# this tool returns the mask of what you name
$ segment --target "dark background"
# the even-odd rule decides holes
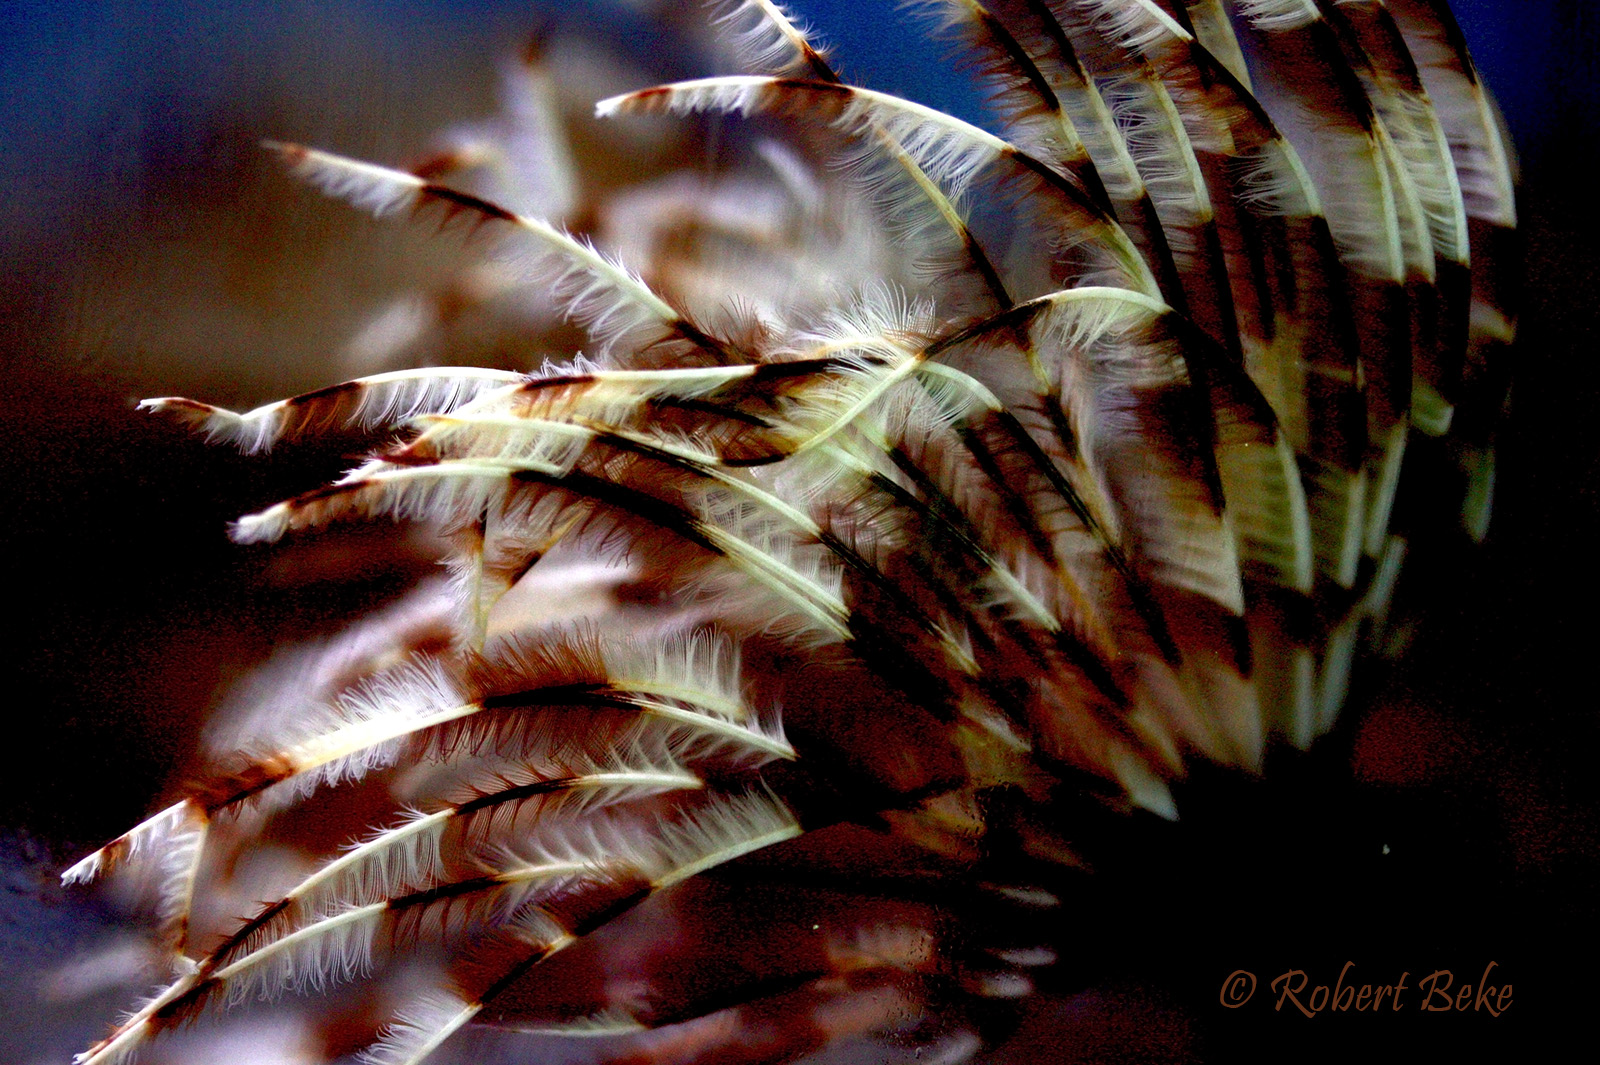
[[[411,156],[439,126],[493,110],[492,63],[537,23],[554,32],[584,32],[651,59],[661,76],[693,72],[694,59],[650,46],[648,24],[619,4],[432,3],[373,0],[335,4],[0,2],[0,501],[0,562],[11,620],[0,675],[10,742],[0,749],[0,996],[31,1019],[0,1033],[0,1057],[59,1062],[100,1027],[113,1003],[82,1013],[37,1001],[38,974],[75,951],[112,918],[60,895],[53,871],[153,810],[218,695],[281,640],[320,632],[395,591],[414,571],[362,562],[358,542],[322,583],[294,580],[295,551],[240,550],[225,540],[225,521],[339,468],[334,451],[244,460],[133,415],[132,397],[176,392],[244,405],[323,383],[319,338],[344,335],[383,291],[406,283],[412,236],[351,222],[262,168],[256,138],[284,135],[383,160]],[[1494,523],[1482,551],[1446,554],[1421,568],[1427,611],[1405,667],[1364,676],[1359,704],[1310,756],[1275,752],[1264,782],[1201,774],[1180,793],[1180,825],[1129,827],[1125,862],[1058,919],[1064,964],[1009,1060],[1290,1060],[1358,1054],[1371,1061],[1520,1058],[1551,1050],[1594,1015],[1600,847],[1595,608],[1600,441],[1596,179],[1597,11],[1587,0],[1457,0],[1454,6],[1519,145],[1527,281]],[[1447,968],[1471,982],[1491,959],[1516,993],[1505,1017],[1416,1014],[1305,1019],[1271,1012],[1266,982],[1291,967],[1326,983],[1350,960],[1360,983]],[[795,2],[835,44],[843,70],[862,82],[974,115],[976,95],[896,23],[889,4]],[[1216,1001],[1224,975],[1252,969],[1263,985],[1247,1008],[1227,1012]]]

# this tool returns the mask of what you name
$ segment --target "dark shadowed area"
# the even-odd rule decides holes
[[[120,979],[69,970],[87,943],[119,934],[110,903],[81,901],[56,886],[58,870],[164,804],[190,760],[208,710],[276,645],[325,632],[393,596],[431,566],[422,548],[404,565],[363,549],[364,530],[271,548],[231,545],[227,521],[338,472],[348,457],[336,443],[246,459],[134,412],[136,397],[180,393],[239,408],[341,379],[329,339],[346,337],[383,298],[439,269],[427,233],[373,222],[286,180],[256,144],[273,135],[389,162],[418,157],[435,130],[494,109],[495,63],[531,31],[590,38],[627,65],[594,74],[606,90],[701,70],[701,58],[651,37],[647,0],[558,5],[511,2],[52,3],[0,0],[0,439],[0,544],[13,620],[0,668],[14,730],[0,782],[0,996],[12,1013],[0,1033],[0,1058],[25,1064],[69,1061],[127,1000]],[[1177,794],[1184,819],[1086,822],[1081,838],[1120,858],[1047,919],[1061,958],[997,1062],[1170,1062],[1366,1058],[1374,1061],[1532,1058],[1592,1016],[1600,866],[1600,705],[1594,680],[1600,503],[1600,220],[1592,188],[1600,166],[1600,13],[1586,0],[1457,0],[1454,6],[1520,147],[1526,278],[1514,391],[1503,432],[1494,524],[1482,550],[1412,558],[1403,594],[1417,617],[1402,666],[1365,672],[1342,725],[1309,753],[1270,751],[1264,780],[1198,771]],[[1473,984],[1491,961],[1516,993],[1507,1013],[1304,1016],[1271,1008],[1270,979],[1293,969],[1330,984],[1349,961],[1359,984],[1447,970]],[[910,47],[886,0],[799,1],[855,79],[972,115],[978,96],[940,68],[938,45]],[[1236,1011],[1218,1003],[1225,979],[1238,969],[1257,975],[1256,998]],[[521,369],[520,352],[496,351],[492,361]]]

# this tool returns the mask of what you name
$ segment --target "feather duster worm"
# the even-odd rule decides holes
[[[314,1029],[339,1023],[365,1033],[364,1061],[411,1065],[435,1057],[469,1023],[493,1020],[543,1040],[582,1041],[593,1061],[787,1061],[836,1042],[890,1035],[938,1061],[966,1060],[997,1035],[987,1005],[1025,995],[1050,949],[1014,939],[1052,870],[1084,859],[1066,840],[1087,806],[1178,816],[1170,786],[1197,758],[1256,771],[1270,742],[1307,746],[1333,724],[1359,649],[1382,624],[1408,537],[1394,515],[1408,443],[1442,437],[1464,526],[1481,536],[1492,475],[1492,421],[1514,311],[1498,301],[1493,261],[1514,218],[1508,151],[1443,0],[923,0],[915,5],[988,86],[1000,133],[842,79],[805,30],[770,0],[717,0],[711,16],[748,71],[641,90],[598,102],[600,117],[734,115],[765,123],[758,168],[714,182],[660,183],[579,219],[577,182],[531,66],[509,118],[409,172],[272,142],[292,174],[373,213],[460,222],[498,255],[500,285],[530,289],[588,336],[583,353],[523,374],[460,366],[387,371],[241,413],[173,397],[143,405],[251,453],[337,426],[385,439],[344,478],[239,519],[232,535],[250,544],[346,521],[425,521],[445,536],[451,577],[286,669],[257,716],[181,800],[66,871],[68,882],[127,875],[147,885],[172,965],[171,981],[77,1059],[80,1065],[121,1063],[214,1007],[289,991],[331,991],[327,1006],[284,1006]],[[370,827],[303,860],[269,843],[285,817]],[[945,916],[956,898],[984,901],[997,931],[956,930]]]

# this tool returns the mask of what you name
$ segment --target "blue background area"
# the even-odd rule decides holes
[[[110,102],[165,100],[173,104],[202,105],[229,91],[223,73],[246,57],[268,55],[295,34],[315,32],[322,16],[336,8],[340,22],[362,21],[391,27],[397,68],[404,62],[403,46],[426,47],[478,32],[512,31],[535,20],[606,25],[615,36],[645,45],[647,25],[617,4],[601,0],[559,5],[518,0],[481,0],[475,3],[428,3],[417,0],[347,0],[334,6],[310,2],[234,3],[176,0],[156,3],[10,0],[0,4],[0,118],[8,155],[81,137]],[[1536,138],[1547,125],[1540,117],[1553,93],[1595,99],[1595,79],[1553,76],[1594,74],[1593,19],[1577,0],[1455,0],[1453,5],[1480,66],[1500,96],[1520,141]],[[856,80],[970,116],[978,99],[963,78],[950,75],[940,47],[909,28],[907,16],[882,0],[796,0],[790,7],[834,46],[841,67]]]
[[[301,0],[262,4],[174,0],[160,3],[8,0],[0,4],[0,181],[11,206],[2,214],[12,246],[50,226],[80,193],[72,174],[91,175],[98,182],[138,184],[147,166],[161,166],[163,153],[184,154],[184,122],[222,109],[243,85],[259,84],[274,61],[297,48],[303,56],[338,48],[341,35],[356,30],[374,42],[376,82],[404,83],[410,59],[421,51],[466,50],[473,41],[513,38],[533,22],[586,27],[649,54],[652,29],[614,0],[567,4],[498,0],[451,4],[401,0],[350,0],[334,5]],[[1518,142],[1530,163],[1539,159],[1551,138],[1600,104],[1595,67],[1598,36],[1591,4],[1577,0],[1455,0],[1456,10],[1486,78],[1498,93]],[[981,121],[981,105],[969,80],[949,68],[943,45],[927,41],[891,3],[868,0],[798,0],[792,8],[834,46],[837,63],[853,79]],[[294,71],[292,76],[315,80],[320,70],[314,64]],[[330,97],[349,87],[329,84]],[[308,49],[304,39],[323,37]]]

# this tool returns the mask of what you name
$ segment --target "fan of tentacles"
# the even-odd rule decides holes
[[[389,372],[238,414],[179,398],[146,403],[251,452],[335,424],[395,435],[343,479],[239,520],[234,538],[252,543],[351,519],[432,523],[451,545],[451,579],[274,670],[244,734],[185,798],[69,870],[73,882],[112,872],[148,880],[172,962],[171,981],[80,1059],[118,1061],[218,1006],[280,993],[327,1048],[394,1065],[426,1060],[475,1019],[584,1045],[561,1060],[788,1060],[834,1042],[889,1037],[935,1061],[975,1055],[1050,952],[1027,938],[1026,906],[1048,904],[1049,869],[1075,863],[1073,811],[1092,805],[1177,817],[1169,785],[1197,757],[1254,771],[1270,741],[1306,746],[1333,723],[1358,649],[1382,621],[1406,541],[1395,503],[1404,455],[1481,534],[1510,322],[1491,267],[1514,221],[1510,169],[1497,124],[1443,0],[924,0],[921,7],[989,87],[999,135],[906,100],[846,84],[797,25],[766,0],[740,0],[710,13],[756,73],[682,82],[600,102],[599,115],[740,116],[759,127],[748,167],[656,183],[618,209],[631,265],[563,226],[443,182],[450,166],[405,173],[299,146],[273,145],[295,174],[361,207],[463,220],[500,268],[588,333],[583,355],[525,374],[462,367]],[[526,143],[487,134],[482,154],[510,173]],[[987,919],[948,921],[959,899]]]

